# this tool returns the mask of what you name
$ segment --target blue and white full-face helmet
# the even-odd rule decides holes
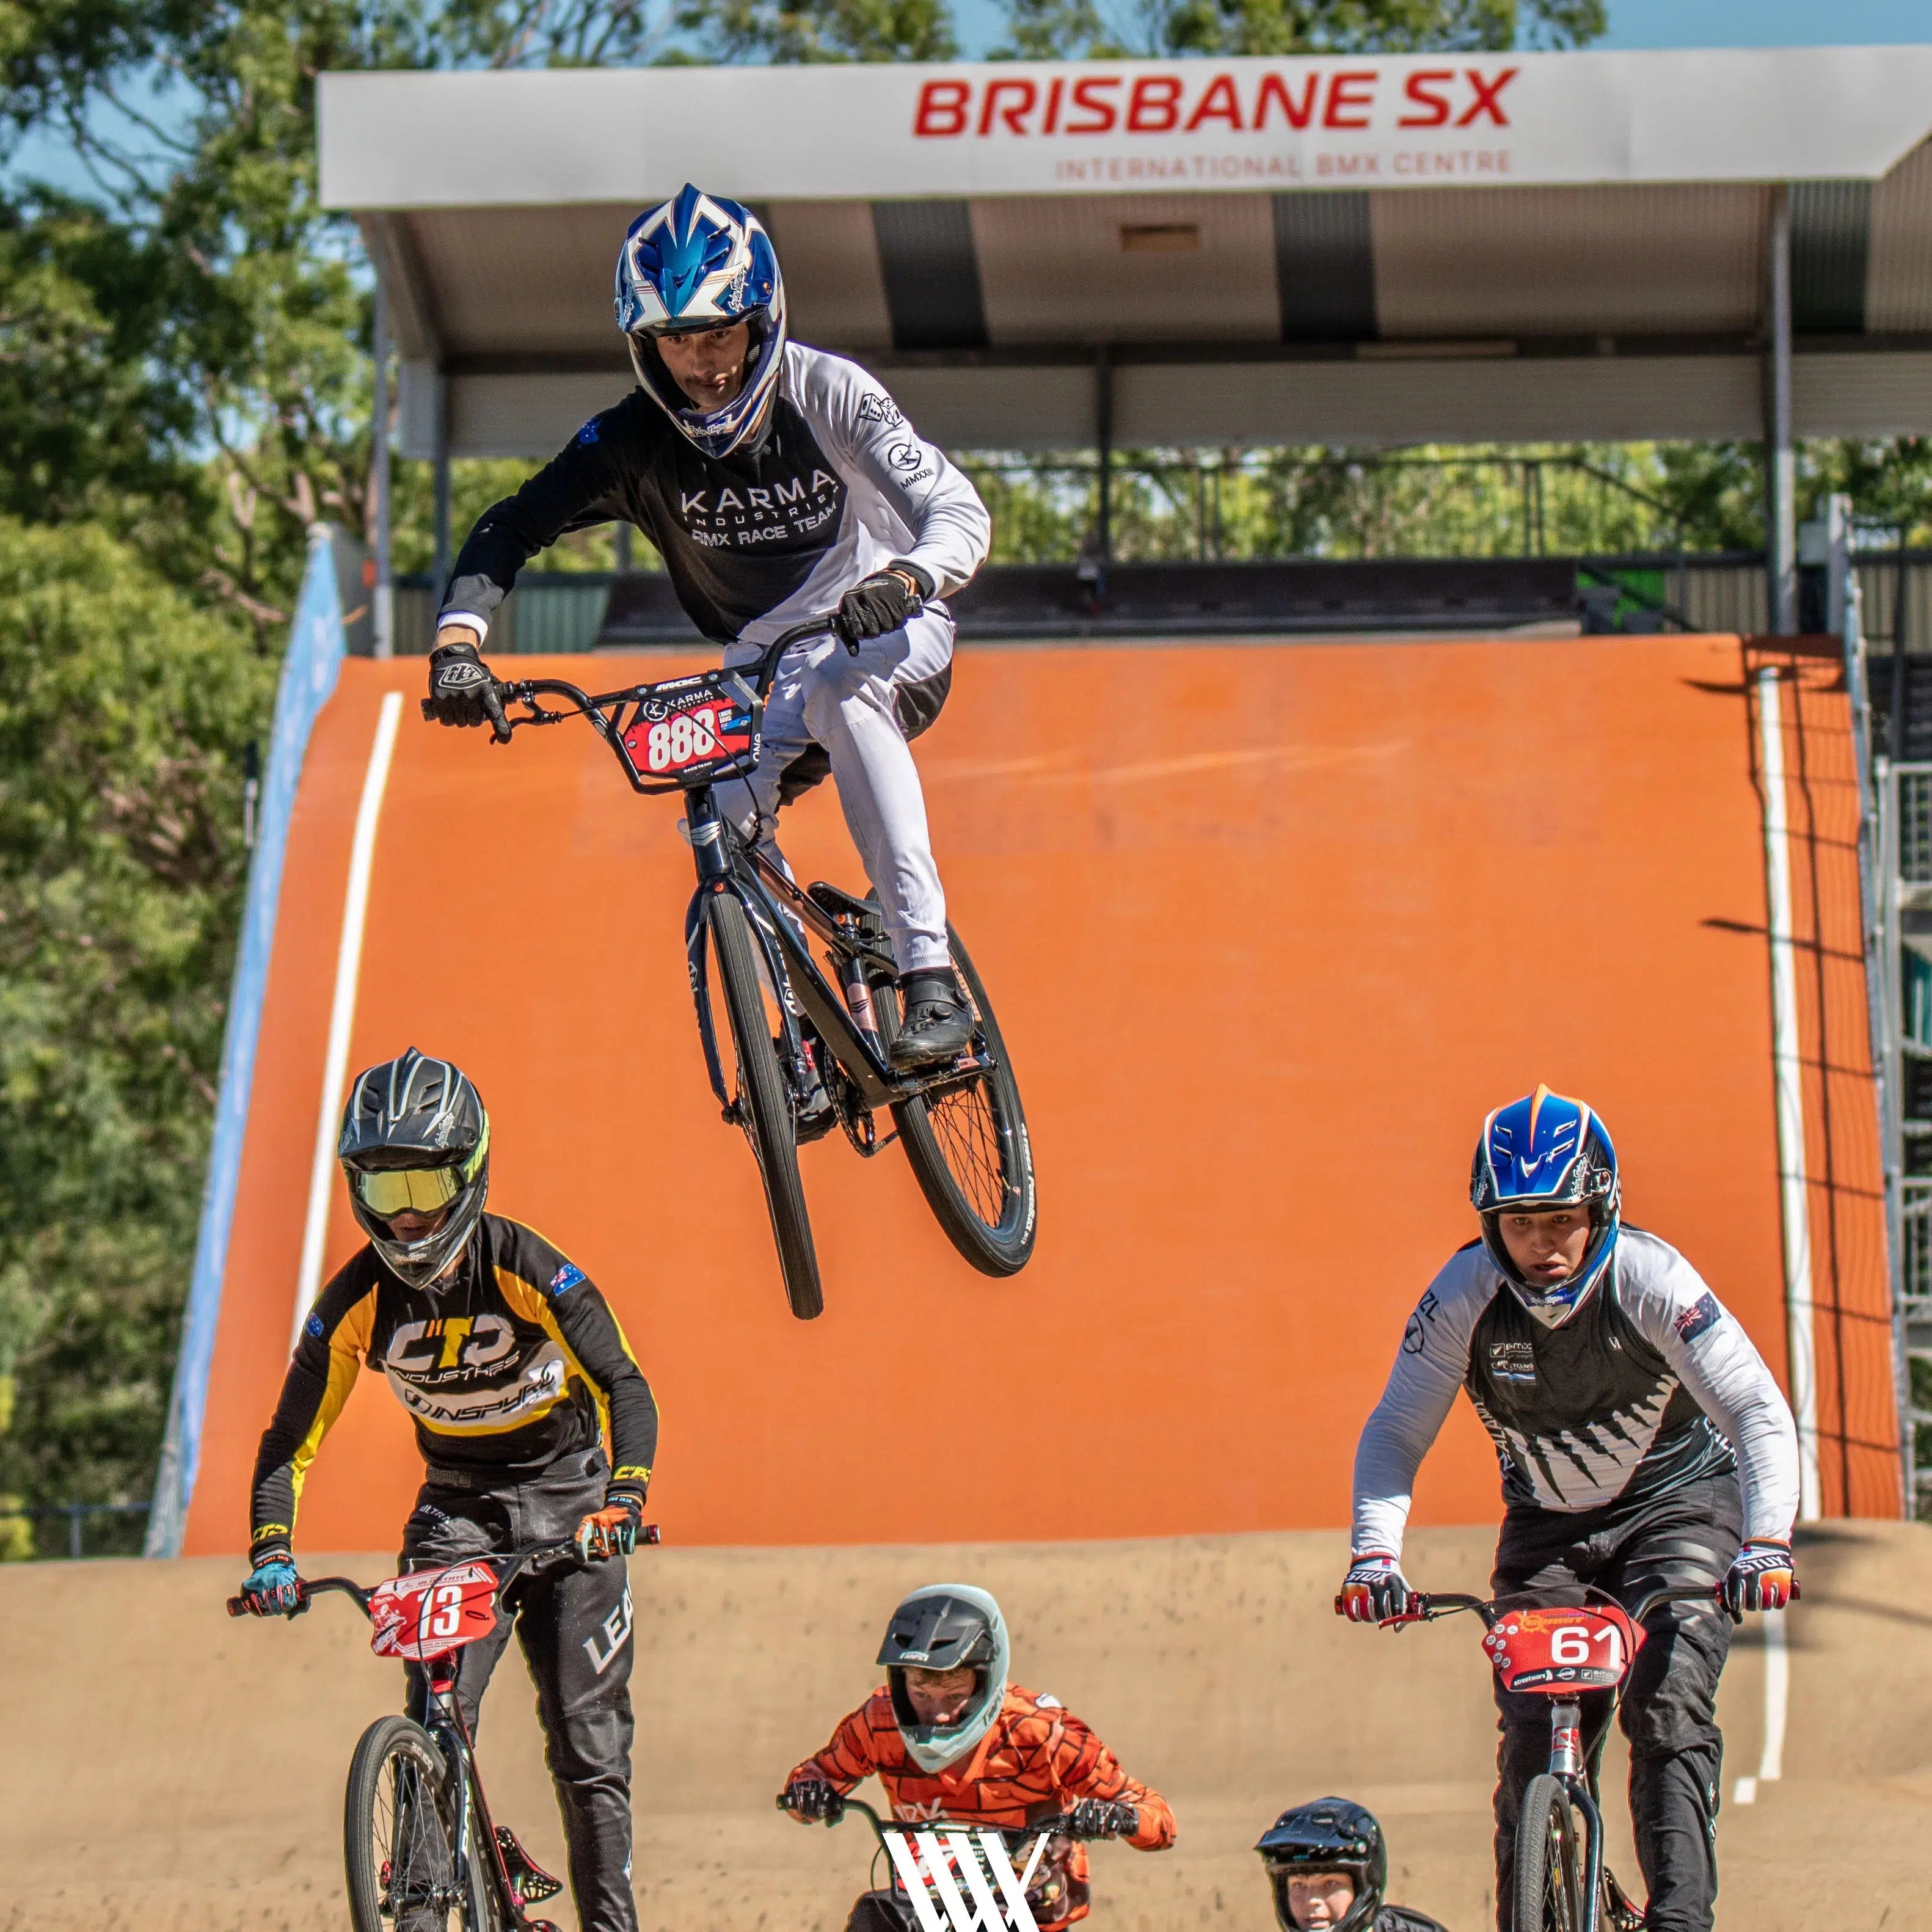
[[[782,284],[771,241],[755,215],[740,203],[708,195],[688,183],[674,198],[641,214],[627,232],[616,271],[615,309],[639,382],[695,447],[708,456],[721,458],[757,437],[764,426],[782,368],[787,333]],[[694,408],[670,375],[655,346],[660,336],[710,330],[740,321],[749,325],[751,339],[744,386],[730,404],[709,412]]]
[[[1482,1238],[1490,1256],[1528,1312],[1546,1328],[1560,1327],[1581,1307],[1610,1266],[1620,1226],[1620,1188],[1616,1155],[1604,1125],[1586,1104],[1556,1095],[1540,1084],[1534,1094],[1491,1113],[1485,1121],[1473,1165],[1470,1196],[1481,1219]],[[1502,1238],[1499,1222],[1504,1213],[1536,1214],[1587,1204],[1593,1223],[1590,1241],[1580,1264],[1569,1277],[1550,1288],[1533,1286],[1518,1272]]]

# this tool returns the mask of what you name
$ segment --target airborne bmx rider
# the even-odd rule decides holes
[[[442,724],[508,729],[482,647],[492,617],[530,559],[566,532],[616,520],[636,525],[659,550],[680,604],[701,634],[726,646],[727,665],[751,664],[785,628],[834,609],[838,633],[788,650],[778,666],[764,714],[762,756],[752,777],[718,787],[728,814],[775,858],[777,811],[831,771],[851,836],[878,896],[898,970],[904,1016],[891,1057],[902,1070],[953,1058],[968,1045],[972,1022],[950,959],[944,896],[932,849],[922,790],[908,742],[936,718],[950,688],[954,623],[943,598],[971,578],[987,554],[991,520],[969,480],[918,435],[878,382],[857,364],[788,340],[783,281],[766,231],[748,208],[688,186],[633,223],[617,261],[615,304],[638,384],[622,400],[590,420],[545,467],[477,521],[455,560],[430,658],[428,710]]]
[[[1096,1735],[1055,1697],[1010,1684],[1007,1628],[994,1598],[974,1586],[940,1583],[914,1592],[894,1612],[878,1658],[888,1682],[841,1722],[827,1745],[791,1771],[779,1802],[799,1822],[838,1822],[849,1792],[868,1775],[878,1774],[898,1822],[947,1819],[1014,1830],[1064,1819],[1067,1829],[1053,1834],[1026,1896],[1039,1932],[1054,1932],[1087,1916],[1090,1893],[1084,1838],[1119,1837],[1139,1850],[1165,1850],[1175,1840],[1173,1812],[1159,1792],[1129,1777]],[[916,1922],[903,1892],[878,1890],[862,1894],[851,1908],[845,1932],[910,1932]]]
[[[411,1051],[360,1075],[347,1102],[338,1150],[356,1216],[369,1239],[325,1287],[306,1318],[256,1464],[251,1502],[251,1570],[241,1596],[254,1615],[295,1615],[304,1606],[292,1546],[297,1507],[309,1467],[363,1368],[380,1370],[414,1420],[426,1478],[403,1532],[402,1568],[432,1569],[574,1534],[575,1552],[532,1564],[509,1585],[495,1630],[460,1651],[455,1689],[472,1738],[480,1701],[514,1624],[532,1674],[568,1847],[570,1880],[583,1932],[636,1932],[631,1879],[632,1601],[623,1562],[639,1532],[658,1430],[656,1402],[611,1310],[590,1278],[532,1228],[484,1210],[488,1187],[489,1121],[476,1088],[456,1067]],[[410,1664],[410,1715],[423,1720],[427,1679]]]
[[[1745,1612],[1781,1608],[1797,1594],[1790,1537],[1800,1496],[1796,1430],[1782,1394],[1746,1334],[1682,1254],[1654,1235],[1622,1224],[1617,1156],[1602,1122],[1588,1106],[1540,1088],[1486,1119],[1474,1161],[1471,1191],[1481,1232],[1444,1265],[1410,1317],[1383,1396],[1363,1430],[1354,1465],[1353,1556],[1335,1608],[1352,1620],[1382,1622],[1416,1607],[1400,1561],[1416,1473],[1462,1387],[1497,1448],[1506,1505],[1492,1580],[1494,1594],[1602,1588],[1632,1611],[1653,1589],[1708,1588],[1710,1600],[1672,1604],[1652,1612],[1627,1683],[1620,1720],[1630,1748],[1630,1802],[1635,1843],[1649,1892],[1647,1932],[1708,1932],[1713,1922],[1722,1743],[1714,1706],[1733,1622]],[[1495,1807],[1498,1926],[1511,1932],[1517,1821],[1526,1784],[1545,1767],[1550,1738],[1546,1701],[1498,1684],[1500,1741]],[[1584,1754],[1594,1783],[1613,1694],[1583,1694]]]

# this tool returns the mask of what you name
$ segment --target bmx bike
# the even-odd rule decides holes
[[[1634,1932],[1643,1915],[1628,1898],[1605,1862],[1595,1763],[1585,1762],[1580,1699],[1586,1691],[1609,1691],[1613,1714],[1631,1665],[1646,1639],[1644,1621],[1657,1610],[1676,1602],[1703,1602],[1720,1614],[1712,1590],[1708,1586],[1654,1590],[1630,1612],[1594,1586],[1582,1586],[1582,1605],[1538,1604],[1533,1593],[1518,1593],[1490,1600],[1454,1592],[1421,1595],[1417,1612],[1387,1619],[1382,1627],[1396,1628],[1466,1611],[1477,1614],[1486,1628],[1483,1646],[1504,1689],[1550,1699],[1552,1744],[1547,1767],[1526,1787],[1516,1837],[1514,1932]]]
[[[470,1735],[455,1694],[456,1653],[494,1630],[502,1592],[530,1562],[573,1546],[568,1538],[394,1577],[369,1589],[343,1576],[304,1580],[298,1585],[297,1616],[318,1595],[336,1592],[351,1598],[370,1619],[374,1653],[421,1664],[427,1686],[423,1722],[398,1714],[377,1719],[363,1733],[352,1757],[344,1802],[346,1884],[354,1932],[559,1932],[552,1922],[530,1916],[528,1907],[560,1892],[562,1883],[534,1864],[509,1828],[493,1822]],[[248,1613],[239,1596],[226,1600],[230,1617]],[[658,1541],[656,1525],[640,1530],[641,1542]]]
[[[938,1222],[964,1260],[988,1276],[1010,1276],[1027,1264],[1035,1242],[1036,1191],[1029,1137],[1012,1065],[984,985],[956,931],[947,928],[952,962],[973,1015],[969,1046],[953,1061],[904,1072],[890,1064],[904,1014],[878,904],[820,881],[803,890],[722,813],[713,788],[748,776],[759,761],[764,704],[781,658],[796,645],[840,634],[829,614],[793,626],[774,638],[755,667],[720,670],[592,695],[560,680],[499,680],[495,688],[507,713],[500,742],[519,729],[584,716],[608,746],[633,790],[642,795],[683,791],[698,881],[684,926],[689,978],[708,1077],[726,1122],[742,1129],[759,1167],[789,1306],[801,1320],[823,1311],[822,1283],[796,1153],[799,1144],[841,1126],[856,1153],[868,1159],[898,1138]],[[716,1024],[710,993],[714,982],[722,992],[729,1034]],[[812,940],[822,946],[830,977],[812,957]],[[889,1110],[895,1127],[881,1137],[876,1120]]]
[[[836,1826],[847,1812],[856,1811],[867,1820],[877,1843],[866,1906],[848,1922],[848,1932],[1033,1932],[1066,1916],[1066,1856],[1076,1836],[1068,1815],[1050,1815],[1021,1827],[994,1826],[981,1821],[935,1817],[907,1822],[884,1817],[866,1802],[847,1796],[826,1822]],[[789,1793],[780,1793],[777,1808],[790,1810]]]

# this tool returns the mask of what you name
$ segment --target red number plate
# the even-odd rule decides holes
[[[1582,1689],[1612,1688],[1620,1682],[1644,1635],[1621,1610],[1544,1608],[1510,1611],[1485,1636],[1483,1644],[1506,1689],[1564,1696]]]
[[[691,680],[688,689],[675,683],[653,688],[643,699],[622,740],[639,772],[647,778],[676,778],[704,768],[729,763],[752,749],[752,712],[746,704],[719,691],[709,676]]]
[[[392,1579],[381,1585],[371,1596],[372,1648],[377,1655],[422,1661],[434,1660],[489,1634],[495,1626],[496,1577],[494,1568],[483,1563],[467,1563],[441,1570],[421,1572]]]

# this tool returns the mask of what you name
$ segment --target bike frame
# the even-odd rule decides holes
[[[1601,1812],[1595,1787],[1596,1767],[1585,1759],[1580,1697],[1559,1696],[1550,1699],[1551,1749],[1546,1772],[1558,1780],[1587,1826],[1584,1891],[1576,1932],[1600,1932],[1604,1867]],[[1486,1628],[1492,1628],[1514,1609],[1522,1607],[1523,1592],[1502,1599],[1484,1600],[1462,1594],[1444,1593],[1422,1596],[1418,1613],[1388,1620],[1396,1628],[1468,1610],[1479,1616]],[[1659,1589],[1648,1594],[1628,1617],[1640,1628],[1654,1611],[1674,1602],[1716,1603],[1709,1588]],[[1610,1706],[1603,1732],[1606,1741],[1628,1680],[1633,1654],[1614,1687],[1610,1687]],[[1584,1608],[1592,1597],[1622,1608],[1609,1593],[1586,1585]]]
[[[443,1756],[453,1800],[454,1888],[458,1901],[469,1898],[471,1881],[469,1854],[472,1820],[479,1829],[474,1841],[488,1848],[488,1864],[482,1880],[494,1888],[499,1907],[509,1926],[521,1928],[530,1923],[512,1885],[476,1763],[474,1747],[455,1692],[460,1648],[414,1666],[422,1674],[420,1700],[414,1688],[404,1714],[422,1726]],[[516,1576],[535,1559],[571,1549],[573,1540],[566,1537],[500,1555],[486,1553],[460,1561],[488,1564],[498,1571],[494,1598],[500,1610],[503,1594]],[[298,1609],[290,1615],[302,1614],[316,1596],[334,1592],[350,1597],[368,1617],[375,1592],[343,1576],[302,1580],[298,1586]],[[656,1526],[646,1525],[640,1533],[640,1543],[658,1541]],[[231,1617],[247,1613],[242,1598],[227,1601]]]
[[[728,820],[715,794],[717,783],[749,778],[760,748],[755,730],[752,751],[699,776],[653,782],[641,776],[624,742],[623,714],[656,687],[640,685],[595,696],[562,680],[536,680],[499,684],[502,701],[525,705],[526,713],[508,718],[508,730],[583,715],[610,748],[633,790],[646,795],[682,790],[687,797],[686,828],[698,878],[684,923],[688,968],[710,1082],[728,1119],[735,1120],[712,1010],[705,944],[707,900],[728,892],[742,904],[756,936],[780,1012],[788,1081],[795,1093],[807,1084],[802,1024],[808,1022],[849,1080],[862,1120],[841,1096],[840,1114],[855,1148],[868,1156],[884,1144],[873,1136],[869,1116],[880,1108],[971,1084],[992,1065],[982,1044],[946,1067],[908,1077],[890,1067],[878,1034],[855,1022],[846,999],[812,958],[806,934],[821,940],[836,962],[867,977],[895,976],[895,962],[883,938],[866,930],[857,900],[851,913],[830,913]],[[740,670],[720,674],[751,704],[761,707],[782,657],[798,644],[838,634],[829,616],[792,626],[771,641],[748,683]],[[570,711],[547,710],[536,701],[546,695],[564,699]]]

